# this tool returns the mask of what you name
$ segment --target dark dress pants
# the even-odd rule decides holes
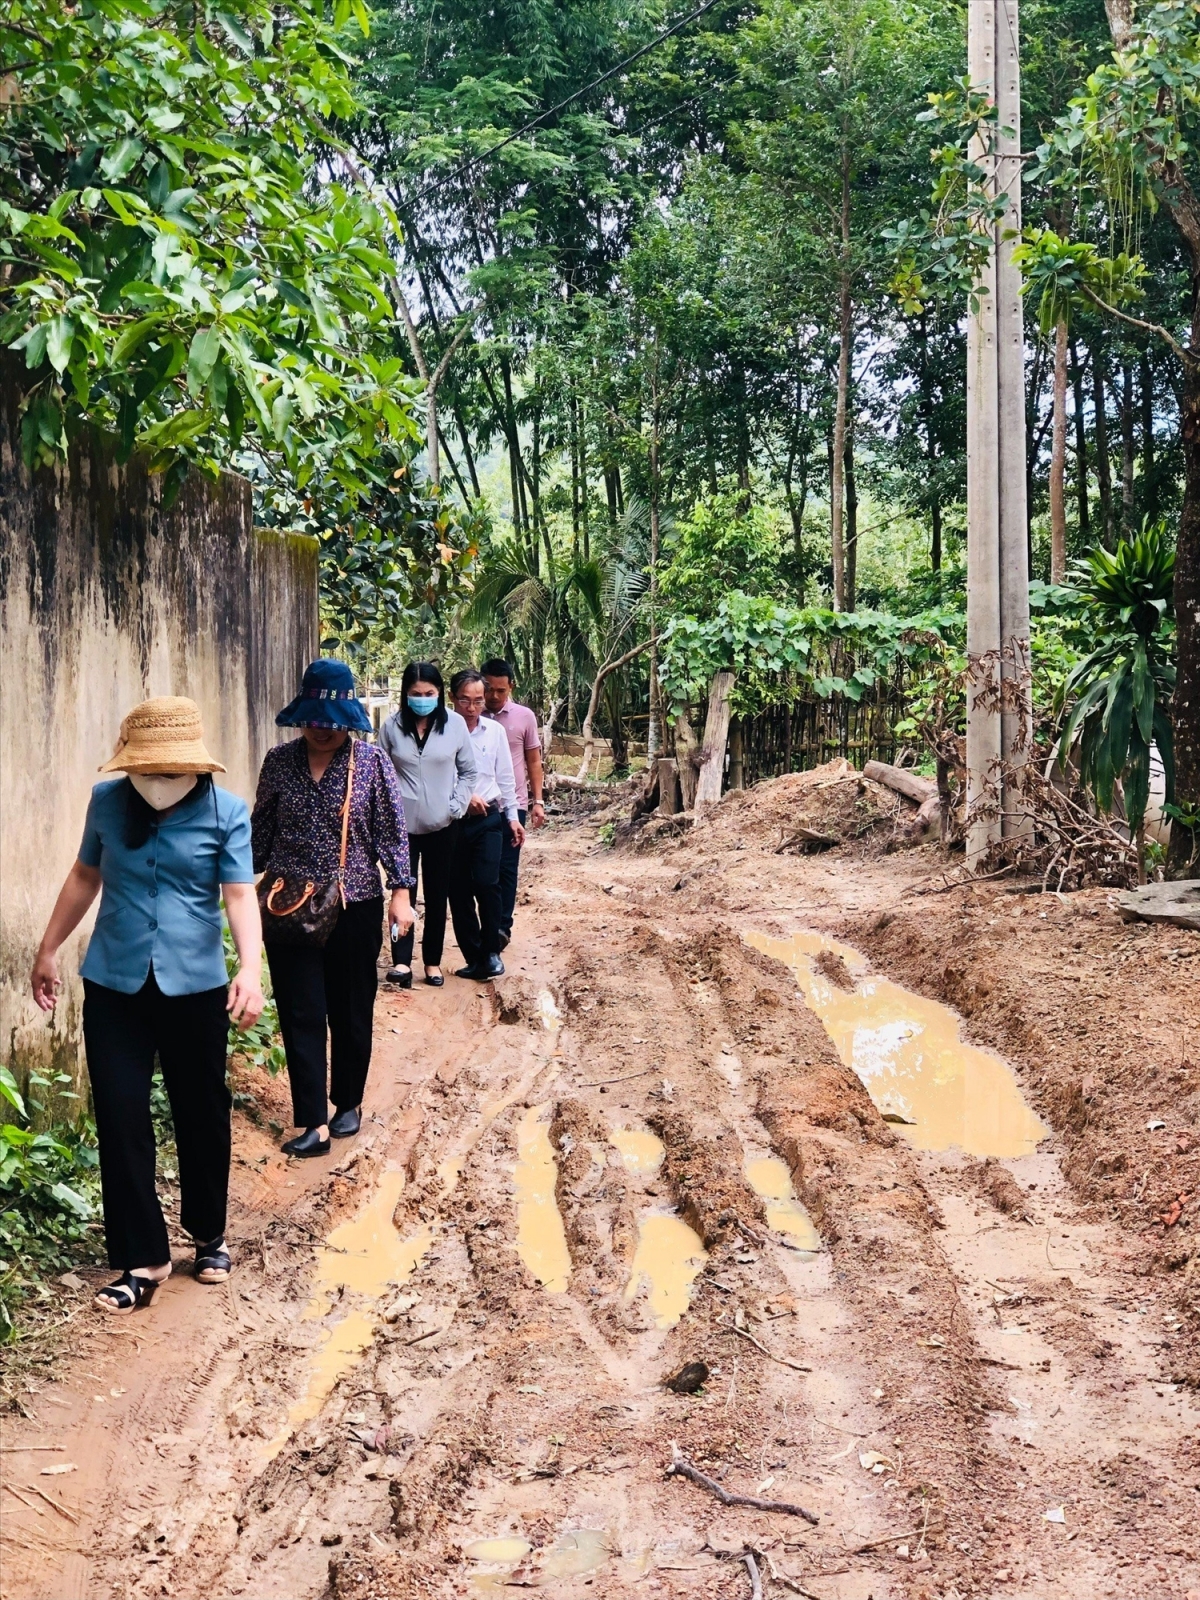
[[[182,996],[163,996],[151,971],[144,986],[133,995],[84,979],[83,1031],[97,1127],[106,1242],[110,1266],[117,1270],[163,1265],[171,1259],[168,1235],[155,1183],[156,1147],[150,1109],[151,1083],[157,1054],[174,1121],[179,1173],[182,1227],[202,1244],[220,1239],[225,1229],[231,1141],[230,1116],[232,1101],[225,1079],[229,1030],[225,986]]]
[[[329,1095],[338,1111],[361,1105],[372,1052],[373,1013],[378,981],[377,960],[383,938],[383,896],[351,903],[342,909],[325,947],[268,943],[266,949],[290,1079],[295,1126],[311,1128],[328,1122],[326,1034],[330,1034]]]
[[[521,847],[514,843],[510,828],[504,827],[500,869],[501,912],[500,925],[501,932],[506,940],[511,938],[515,911]],[[518,814],[522,827],[526,824],[527,810],[519,810]]]
[[[416,881],[419,862],[424,898],[424,910],[421,946],[423,963],[427,966],[439,966],[442,960],[450,879],[450,866],[453,852],[456,823],[427,834],[409,834],[411,872],[414,881],[409,891],[410,903],[415,907],[417,899]],[[412,966],[416,923],[398,939],[391,942],[392,965]]]
[[[500,867],[504,835],[510,831],[503,812],[496,808],[483,816],[468,816],[460,823],[451,869],[450,904],[456,941],[468,965],[474,965],[483,957],[499,953],[502,911]]]

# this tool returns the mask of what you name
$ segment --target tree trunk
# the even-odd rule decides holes
[[[581,764],[576,781],[582,781],[587,777],[594,749],[594,739],[593,724],[604,683],[612,673],[633,659],[648,647],[648,640],[627,651],[619,657],[611,659],[601,666],[593,683],[582,730],[584,742]]]
[[[1076,481],[1078,524],[1081,542],[1090,545],[1090,523],[1089,480],[1083,388],[1083,374],[1076,340],[1072,337],[1070,344],[1071,378],[1073,393],[1076,469]]]
[[[686,709],[677,717],[675,727],[675,745],[681,797],[681,810],[691,813],[694,809],[698,773],[697,766],[698,746]]]
[[[844,482],[851,357],[853,337],[852,305],[849,278],[847,273],[843,277],[840,295],[839,340],[835,418],[831,452],[831,542],[834,610],[846,610],[845,532]]]
[[[850,264],[850,190],[851,153],[848,140],[843,138],[841,157],[841,172],[839,314],[839,348],[834,431],[832,445],[831,482],[831,534],[834,610],[845,610],[845,567],[843,481],[853,340],[853,309]]]
[[[733,718],[730,725],[729,744],[729,786],[731,790],[742,790],[745,786],[744,730],[741,718]]]
[[[1134,492],[1134,414],[1132,369],[1127,362],[1122,366],[1121,432],[1122,448],[1121,492],[1122,500],[1122,525],[1127,536],[1133,532],[1135,517]]]
[[[1066,405],[1068,332],[1065,320],[1060,320],[1056,326],[1053,383],[1053,409],[1052,442],[1049,488],[1051,541],[1050,582],[1061,585],[1066,579],[1065,457],[1066,443]]]
[[[661,697],[658,675],[657,624],[657,570],[660,546],[660,496],[661,488],[659,464],[660,393],[659,388],[659,340],[656,332],[652,376],[649,460],[650,496],[650,530],[651,538],[648,593],[650,641],[649,656],[649,715],[647,735],[647,761],[649,765],[657,760],[660,747]]]
[[[1152,522],[1157,521],[1158,511],[1155,460],[1153,380],[1153,371],[1148,353],[1143,353],[1140,359],[1140,395],[1142,415],[1142,515]]]
[[[1194,360],[1185,366],[1181,418],[1184,464],[1184,495],[1177,540],[1174,593],[1177,634],[1177,680],[1172,702],[1177,805],[1193,813],[1200,810],[1200,366]],[[1200,829],[1188,829],[1175,822],[1172,828],[1169,861],[1173,874],[1195,873],[1194,855],[1200,844]],[[1200,348],[1200,302],[1194,312],[1191,349]]]
[[[1101,535],[1105,547],[1112,550],[1115,540],[1111,470],[1107,423],[1107,398],[1104,377],[1102,345],[1098,343],[1092,352],[1093,384],[1093,405],[1094,409],[1098,488],[1101,523]]]
[[[658,772],[659,802],[658,808],[661,815],[677,815],[682,808],[680,802],[680,784],[676,758],[660,757],[657,764]]]
[[[930,496],[929,502],[931,523],[931,569],[935,574],[940,573],[942,565],[942,510],[936,487],[937,453],[934,429],[934,411],[928,352],[928,321],[926,312],[922,312],[919,323],[921,413],[925,434],[925,452],[928,470],[927,485]]]
[[[854,460],[854,431],[852,421],[847,428],[845,464],[845,500],[846,512],[845,535],[845,610],[853,612],[856,606],[857,543],[858,535],[858,501]]]
[[[695,799],[695,809],[697,817],[720,800],[724,779],[724,769],[730,722],[730,703],[734,679],[732,671],[715,672],[711,683]]]

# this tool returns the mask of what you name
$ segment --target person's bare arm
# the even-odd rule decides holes
[[[102,880],[100,870],[76,860],[69,872],[57,898],[37,953],[31,975],[33,997],[38,1006],[46,1012],[54,1009],[60,984],[57,956],[62,944],[77,927],[99,892]]]
[[[530,796],[530,809],[529,818],[531,826],[535,829],[545,825],[545,812],[543,800],[544,767],[541,748],[526,749],[525,756],[528,776]]]
[[[222,893],[231,932],[240,962],[239,968],[229,986],[227,1008],[234,1023],[242,1027],[250,1027],[256,1022],[264,1006],[261,975],[262,945],[261,918],[254,884],[241,882],[222,884]]]

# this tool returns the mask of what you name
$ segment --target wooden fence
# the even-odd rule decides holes
[[[787,772],[807,770],[840,756],[848,758],[860,769],[868,760],[894,761],[897,745],[893,726],[906,715],[903,696],[890,692],[883,697],[856,702],[843,696],[798,698],[789,705],[771,706],[756,716],[739,720],[743,782],[746,786]],[[736,753],[736,732],[732,743]]]

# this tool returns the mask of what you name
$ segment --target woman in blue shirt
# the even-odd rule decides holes
[[[164,697],[146,701],[123,720],[116,755],[99,770],[127,775],[96,785],[92,793],[80,851],[55,904],[31,973],[34,998],[43,1011],[53,1010],[59,989],[58,951],[103,889],[100,910],[81,971],[84,983],[83,1031],[98,1134],[106,1240],[110,1264],[123,1275],[95,1297],[99,1308],[122,1315],[147,1304],[172,1269],[167,1231],[155,1187],[155,1144],[149,1101],[155,1054],[159,1059],[175,1125],[183,1226],[197,1242],[195,1272],[201,1283],[224,1282],[232,1267],[224,1240],[231,1143],[231,1099],[225,1082],[229,1019],[250,1026],[262,1011],[260,918],[253,884],[249,816],[244,801],[213,784],[212,773],[226,771],[204,747],[199,711],[191,699]],[[222,895],[241,967],[227,991],[222,943]]]

